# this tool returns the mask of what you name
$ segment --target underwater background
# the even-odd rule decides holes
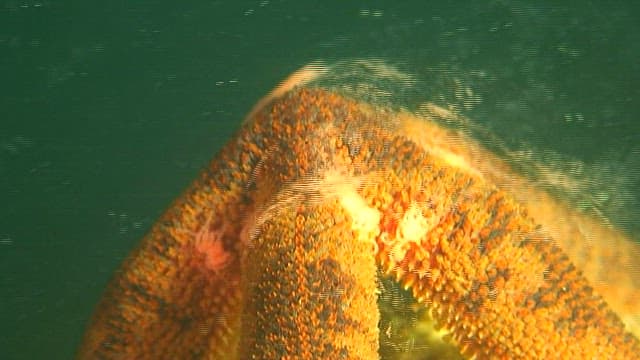
[[[481,1],[262,1],[191,1],[187,3],[164,1],[0,1],[0,346],[1,359],[72,358],[86,323],[112,273],[154,222],[236,130],[255,102],[295,69],[316,60],[327,64],[364,61],[397,71],[398,76],[378,77],[375,88],[389,91],[380,97],[390,104],[417,112],[428,101],[450,110],[469,121],[450,125],[464,128],[496,152],[517,164],[518,169],[574,206],[626,231],[637,240],[640,205],[640,26],[634,2]],[[346,76],[335,81],[353,81]]]

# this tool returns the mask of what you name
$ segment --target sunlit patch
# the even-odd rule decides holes
[[[325,175],[322,191],[326,196],[334,196],[338,198],[341,205],[352,218],[352,229],[359,234],[359,239],[363,241],[370,241],[375,244],[373,240],[379,233],[379,224],[381,216],[380,212],[370,206],[365,202],[364,198],[357,193],[357,180],[352,177],[348,177],[336,171],[327,171]]]
[[[406,242],[413,242],[418,244],[423,237],[429,232],[429,225],[426,218],[423,215],[419,206],[414,202],[412,202],[400,221],[397,228],[396,237]]]
[[[420,246],[420,242],[426,236],[433,225],[429,224],[428,220],[424,217],[420,208],[417,204],[412,202],[409,207],[399,220],[396,230],[394,238],[383,237],[382,241],[386,243],[390,247],[389,252],[389,256],[392,263],[400,263],[405,257],[411,246]]]

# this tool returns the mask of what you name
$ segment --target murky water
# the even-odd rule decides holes
[[[313,5],[286,1],[204,2],[160,6],[153,3],[82,5],[36,2],[3,4],[0,22],[7,25],[0,32],[2,87],[1,104],[5,114],[0,122],[0,185],[5,205],[0,213],[0,318],[5,336],[0,339],[5,358],[70,357],[78,343],[84,324],[112,272],[165,208],[234,132],[254,103],[288,73],[314,60],[343,67],[332,81],[368,101],[421,114],[434,105],[449,112],[442,119],[443,125],[463,130],[502,157],[532,181],[578,209],[633,236],[638,230],[640,162],[638,88],[639,26],[629,5],[598,2],[577,6],[521,1],[469,2],[465,4],[406,2],[401,4],[345,5],[341,2]]]

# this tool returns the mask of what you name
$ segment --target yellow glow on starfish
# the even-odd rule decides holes
[[[638,275],[614,269],[604,276],[597,269],[619,258],[630,269],[636,260],[618,253],[636,254],[639,248],[623,235],[575,212],[513,174],[505,163],[462,136],[413,115],[364,104],[326,89],[293,86],[313,79],[320,72],[306,67],[255,107],[238,134],[156,224],[111,283],[87,332],[78,358],[342,359],[360,359],[425,357],[442,336],[426,325],[434,320],[461,355],[479,358],[640,358],[639,340],[626,329],[621,319],[638,335]],[[442,116],[452,116],[444,110],[428,108]],[[602,299],[609,291],[616,296]]]

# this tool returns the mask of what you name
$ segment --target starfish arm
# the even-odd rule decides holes
[[[239,340],[240,314],[242,303],[240,280],[239,237],[243,219],[250,210],[246,205],[244,184],[249,180],[250,171],[259,161],[260,152],[245,130],[225,147],[193,184],[174,203],[156,223],[138,247],[129,256],[111,281],[96,310],[77,355],[78,359],[113,358],[191,358],[233,358]]]
[[[526,209],[530,218],[534,219],[569,257],[574,265],[581,271],[596,291],[604,297],[606,301],[624,322],[627,329],[637,337],[640,336],[640,281],[640,244],[632,240],[621,231],[610,225],[606,218],[592,216],[573,209],[566,203],[559,200],[540,188],[537,183],[514,172],[505,160],[488,151],[474,141],[457,132],[446,129],[429,120],[430,116],[445,121],[466,122],[468,120],[432,104],[423,106],[429,109],[424,118],[401,114],[402,124],[398,129],[398,133],[404,136],[451,168],[481,180],[507,192],[509,197]],[[544,176],[548,176],[549,170],[541,164],[531,163],[528,167],[536,169]]]
[[[329,200],[318,205],[298,205],[280,210],[277,216],[264,223],[247,253],[243,283],[247,297],[242,321],[240,355],[241,359],[279,359],[284,358],[307,359],[326,359],[339,357],[350,359],[374,359],[378,357],[378,325],[379,318],[376,302],[376,277],[377,273],[373,243],[369,241],[335,241],[339,239],[358,238],[358,231],[353,230],[349,216],[336,201]]]
[[[379,218],[378,212],[367,205],[358,193],[353,174],[345,163],[349,155],[336,142],[333,125],[325,115],[348,113],[349,102],[337,102],[334,107],[310,109],[307,103],[319,100],[314,93],[303,92],[293,94],[256,115],[252,127],[253,131],[264,136],[264,147],[270,149],[251,177],[251,202],[256,210],[255,217],[246,223],[247,228],[243,232],[242,283],[246,297],[241,330],[240,358],[285,358],[308,359],[329,358],[372,359],[378,357],[377,267],[375,257]]]
[[[453,171],[427,155],[406,161],[390,177],[398,186],[388,186],[388,194],[397,199],[386,206],[396,207],[401,215],[382,220],[385,225],[382,234],[386,239],[380,246],[379,260],[385,272],[411,290],[418,302],[427,306],[438,323],[450,332],[463,353],[478,358],[616,358],[635,358],[639,353],[638,340],[624,330],[624,325],[561,250],[507,194],[478,180]],[[401,153],[419,154],[420,150],[410,143],[395,147]],[[390,198],[378,192],[380,198]]]

